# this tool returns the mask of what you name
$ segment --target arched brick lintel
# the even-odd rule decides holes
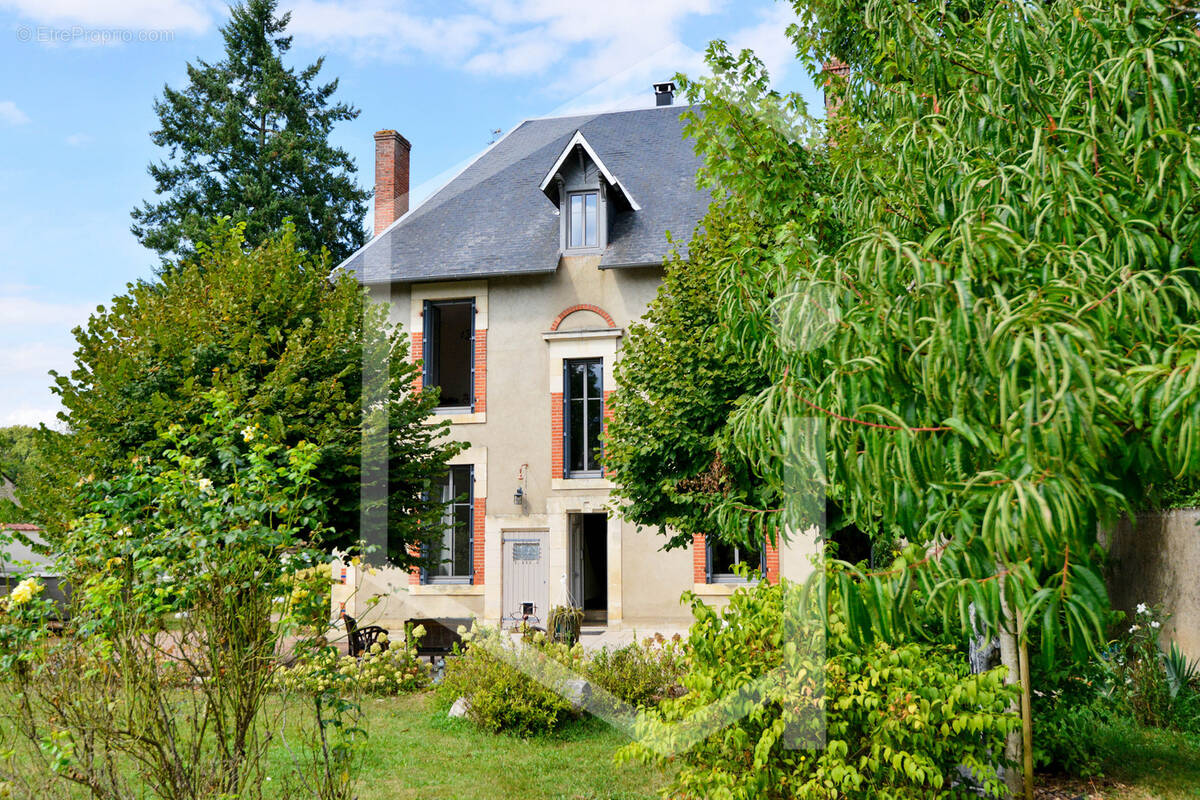
[[[557,331],[562,322],[570,315],[578,311],[590,311],[602,317],[612,329],[617,327],[614,320],[608,313],[598,306],[591,304],[578,304],[569,307],[561,312],[553,322],[550,329],[552,332]]]

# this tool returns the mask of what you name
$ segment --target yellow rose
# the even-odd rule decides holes
[[[44,587],[37,581],[33,578],[27,578],[19,583],[10,594],[10,608],[15,608],[28,602],[36,595],[40,593]]]

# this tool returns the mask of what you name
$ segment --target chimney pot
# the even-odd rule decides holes
[[[653,84],[656,101],[656,106],[668,106],[673,105],[674,96],[676,89],[676,84],[672,81],[667,81]]]
[[[378,235],[394,221],[405,214],[409,208],[409,174],[411,143],[394,130],[382,130],[375,133],[375,196],[374,235]]]

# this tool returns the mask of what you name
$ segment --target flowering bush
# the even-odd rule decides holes
[[[313,657],[301,660],[289,667],[282,667],[275,672],[275,679],[278,687],[285,690],[313,694],[335,690],[346,692],[356,691],[377,696],[393,696],[418,691],[429,684],[430,673],[429,666],[419,660],[415,647],[405,648],[393,644],[384,650],[377,642],[361,659],[350,656],[339,656],[329,649],[323,650]],[[380,642],[387,642],[386,635],[380,638]]]
[[[1166,619],[1162,605],[1138,604],[1129,626],[1121,638],[1116,660],[1118,677],[1122,678],[1126,702],[1135,720],[1141,725],[1189,730],[1200,730],[1200,691],[1187,680],[1179,680],[1178,657],[1173,661],[1163,647],[1160,638],[1163,623]]]

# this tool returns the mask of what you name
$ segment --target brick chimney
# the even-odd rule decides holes
[[[375,133],[375,197],[374,236],[379,234],[409,209],[409,172],[411,144],[394,130],[382,130]]]
[[[843,101],[837,94],[835,90],[831,92],[831,84],[834,78],[843,80],[849,77],[850,67],[839,59],[834,58],[823,65],[826,75],[824,83],[824,93],[826,112],[826,122],[830,121]]]

